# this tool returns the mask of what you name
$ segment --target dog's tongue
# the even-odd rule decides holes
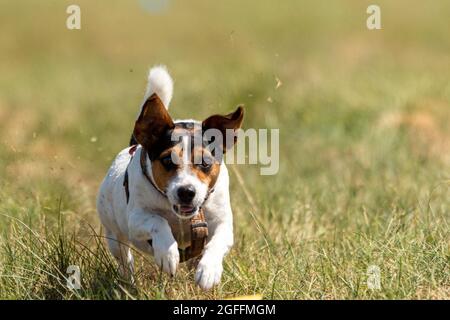
[[[194,209],[195,208],[191,206],[181,205],[179,208],[180,212],[185,213],[191,213]]]

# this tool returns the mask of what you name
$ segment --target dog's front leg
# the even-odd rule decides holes
[[[179,262],[179,256],[178,245],[172,234],[171,229],[167,221],[158,215],[147,212],[141,209],[131,211],[129,217],[128,228],[130,240],[139,247],[142,248],[142,244],[148,247],[148,252],[151,252],[149,240],[152,240],[153,255],[158,266],[165,272],[171,275],[175,275]]]
[[[233,231],[232,220],[227,221],[222,221],[210,229],[212,235],[209,242],[205,247],[204,253],[197,267],[195,277],[195,281],[202,289],[207,290],[211,289],[215,285],[219,283],[222,275],[223,269],[222,263],[224,257],[228,252],[233,244]]]

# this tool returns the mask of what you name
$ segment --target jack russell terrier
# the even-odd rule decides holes
[[[97,209],[104,228],[109,248],[113,256],[118,260],[120,273],[133,280],[133,258],[129,244],[144,252],[154,256],[155,262],[164,272],[175,275],[179,263],[194,258],[199,258],[195,273],[195,281],[201,288],[208,290],[220,282],[223,269],[222,264],[223,259],[233,244],[233,230],[232,211],[230,203],[228,171],[222,158],[225,151],[231,148],[236,141],[236,131],[241,127],[244,112],[241,106],[227,116],[213,115],[202,122],[191,120],[181,120],[173,121],[168,112],[168,107],[172,97],[173,89],[172,79],[164,66],[156,66],[149,71],[147,88],[140,113],[136,121],[129,147],[121,151],[113,162],[100,188],[97,199]],[[210,140],[205,133],[211,129],[227,135],[226,143],[221,142],[219,152],[210,150],[207,145]],[[231,143],[228,134],[230,130],[234,133]]]

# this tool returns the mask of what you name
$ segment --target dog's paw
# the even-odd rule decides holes
[[[199,263],[196,270],[195,277],[196,282],[202,289],[207,290],[211,289],[215,285],[219,284],[222,276],[223,269],[221,261],[220,262],[214,261],[211,259],[202,259]]]
[[[173,276],[176,274],[177,269],[179,262],[179,255],[178,246],[175,241],[169,244],[165,244],[160,242],[155,239],[152,244],[153,248],[154,258],[157,265],[165,272]]]

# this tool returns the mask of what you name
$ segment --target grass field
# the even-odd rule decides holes
[[[0,298],[9,299],[215,299],[254,294],[275,299],[450,299],[450,124],[450,43],[448,17],[450,1],[376,1],[382,12],[382,30],[369,31],[366,27],[366,7],[374,1],[191,1],[172,0],[166,11],[157,14],[143,10],[142,1],[34,1],[1,1],[0,23]],[[176,82],[171,112],[174,117],[203,119],[213,113],[230,111],[239,103],[246,104],[245,128],[280,128],[280,172],[274,176],[259,176],[259,166],[237,165],[230,167],[232,204],[235,222],[235,246],[225,260],[222,285],[206,293],[194,286],[193,273],[183,266],[173,280],[159,272],[149,257],[136,256],[137,286],[131,287],[119,278],[115,264],[105,247],[95,208],[96,191],[114,156],[127,144],[144,90],[147,68],[156,63],[167,64]],[[82,30],[66,30],[67,6],[75,2],[81,7]],[[66,267],[77,264],[81,270],[82,289],[73,292],[66,287]],[[374,265],[381,269],[381,290],[369,290],[367,268]]]

